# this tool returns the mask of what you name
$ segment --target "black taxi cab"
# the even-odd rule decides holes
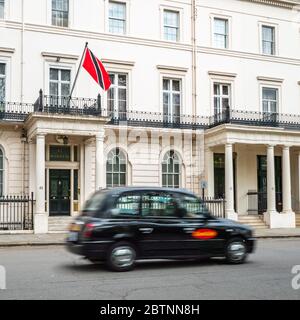
[[[93,262],[104,261],[113,271],[128,271],[134,268],[136,261],[142,259],[189,259],[207,257],[224,257],[229,263],[236,264],[244,263],[248,254],[254,252],[255,242],[251,228],[233,221],[214,217],[209,211],[201,199],[189,191],[178,189],[159,188],[123,187],[124,188],[106,189],[95,192],[85,204],[81,213],[70,226],[66,242],[68,250],[76,254],[83,256]]]

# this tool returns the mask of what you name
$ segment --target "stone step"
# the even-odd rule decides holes
[[[48,224],[48,232],[51,233],[66,233],[70,224],[74,219],[73,217],[49,217]]]

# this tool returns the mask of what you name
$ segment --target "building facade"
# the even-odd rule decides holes
[[[295,227],[300,202],[300,32],[299,0],[151,0],[89,0],[88,5],[76,0],[0,0],[0,196],[35,194],[34,225],[36,234],[48,232],[49,218],[59,216],[76,216],[88,196],[97,189],[126,185],[182,187],[200,194],[200,181],[207,181],[206,195],[215,198],[226,198],[226,216],[236,220],[243,215],[260,214],[269,227]],[[102,92],[85,71],[81,69],[72,97],[69,97],[86,41],[91,50],[101,59],[110,75],[112,85],[108,92]]]

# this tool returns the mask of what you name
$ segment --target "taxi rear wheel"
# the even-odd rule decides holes
[[[136,255],[136,250],[134,246],[129,242],[122,241],[113,245],[109,250],[108,252],[106,264],[111,270],[120,272],[124,271],[128,271],[132,270],[135,266]]]
[[[245,241],[241,238],[234,238],[230,240],[229,240],[226,246],[225,254],[226,258],[226,261],[231,264],[239,264],[244,263],[247,257],[247,249]]]

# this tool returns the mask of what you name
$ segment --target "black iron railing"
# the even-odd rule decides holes
[[[0,120],[15,121],[24,121],[27,116],[31,113],[34,112],[34,104],[18,103],[4,102],[0,102]]]
[[[262,192],[250,191],[247,193],[248,203],[248,213],[251,214],[262,214],[267,211],[267,192]],[[280,192],[276,192],[276,210],[279,212],[283,211],[282,210],[282,193]]]
[[[226,206],[226,200],[224,199],[217,199],[210,197],[204,197],[204,199],[202,199],[203,202],[209,210],[213,216],[220,218],[226,218],[226,210],[225,212]]]
[[[33,193],[29,196],[4,196],[0,197],[0,231],[21,230],[33,230],[33,213],[34,199]]]
[[[0,102],[0,120],[12,120],[23,121],[31,112],[40,112],[50,114],[64,114],[88,116],[102,116],[108,118],[108,123],[114,125],[121,125],[166,128],[193,129],[209,129],[224,124],[236,124],[252,126],[271,127],[275,127],[296,130],[300,130],[300,115],[266,112],[262,112],[232,109],[228,107],[220,112],[216,112],[213,116],[196,116],[181,114],[171,114],[160,112],[143,111],[133,110],[114,110],[102,108],[100,94],[96,99],[80,98],[76,98],[65,96],[54,96],[44,95],[42,90],[40,90],[38,98],[34,104],[24,104],[18,103]]]

